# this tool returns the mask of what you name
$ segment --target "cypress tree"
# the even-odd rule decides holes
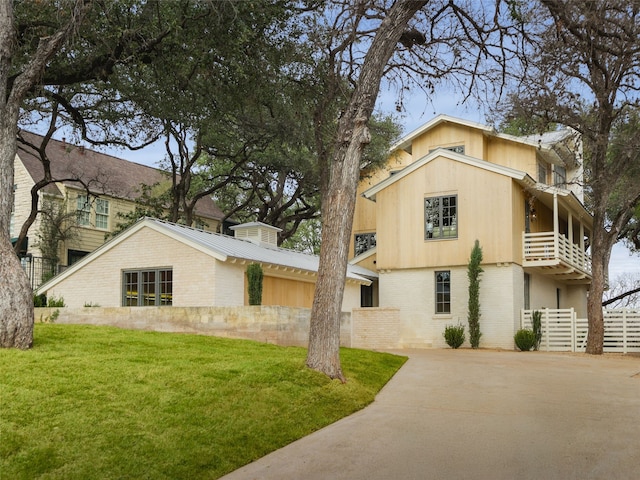
[[[262,301],[263,273],[261,265],[257,263],[250,263],[247,268],[246,271],[248,283],[248,289],[249,305],[261,305]]]
[[[469,335],[472,348],[478,348],[481,335],[479,322],[480,320],[480,306],[479,297],[480,275],[483,271],[480,265],[483,259],[482,250],[479,244],[479,240],[476,239],[473,247],[468,265],[469,290],[468,309],[468,313]]]

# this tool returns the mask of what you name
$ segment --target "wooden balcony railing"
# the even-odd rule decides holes
[[[524,255],[523,266],[541,266],[550,267],[563,265],[572,267],[579,272],[591,276],[591,257],[580,248],[580,246],[572,243],[563,235],[558,235],[553,232],[542,232],[538,233],[523,233],[523,249]]]

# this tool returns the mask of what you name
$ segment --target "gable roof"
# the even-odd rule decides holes
[[[522,187],[527,189],[547,204],[554,195],[562,197],[564,202],[582,219],[591,227],[593,218],[591,214],[573,192],[560,188],[537,183],[528,173],[451,151],[444,148],[439,148],[434,150],[427,155],[412,163],[363,192],[362,196],[371,200],[375,201],[377,193],[403,178],[437,158],[444,158],[495,173],[509,177],[518,182]]]
[[[443,123],[451,123],[481,131],[484,135],[510,141],[537,148],[541,155],[550,163],[567,164],[576,163],[564,141],[576,133],[572,129],[566,128],[560,130],[527,136],[516,136],[498,132],[494,127],[471,121],[441,114],[404,136],[390,148],[391,152],[401,149],[411,154],[413,141],[426,132]]]
[[[525,172],[472,157],[454,152],[443,148],[437,148],[422,158],[412,163],[363,192],[362,195],[366,198],[374,200],[377,193],[403,178],[437,158],[443,157],[453,161],[465,164],[510,177],[525,186],[530,187],[535,187],[536,181]]]
[[[153,218],[145,217],[98,248],[38,288],[40,292],[46,291],[116,246],[126,241],[137,232],[145,228],[149,228],[198,250],[223,262],[241,260],[256,262],[277,269],[281,269],[283,273],[317,274],[319,257],[315,255],[306,254],[269,245],[258,245],[250,241],[181,225]],[[359,266],[348,265],[346,275],[347,279],[366,285],[371,283],[370,279],[377,278],[376,273]]]
[[[109,195],[113,197],[134,201],[142,194],[141,186],[170,181],[166,173],[159,169],[135,163],[80,146],[73,145],[60,140],[50,139],[46,149],[50,162],[51,173],[54,180],[70,187],[84,189],[83,181],[92,193]],[[37,152],[19,141],[17,154],[31,177],[36,182],[43,178],[44,170]],[[209,196],[199,199],[194,213],[202,217],[219,220],[224,219],[224,214]],[[37,146],[41,144],[43,137],[30,132],[20,131],[19,136],[29,143]],[[51,184],[45,188],[45,192],[56,195],[62,195],[56,184]]]

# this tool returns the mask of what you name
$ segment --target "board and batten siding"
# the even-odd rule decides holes
[[[473,244],[477,238],[484,250],[485,263],[513,262],[514,238],[512,231],[513,208],[512,195],[513,181],[509,177],[440,157],[435,159],[418,170],[394,183],[377,194],[378,224],[385,227],[378,230],[377,237],[378,246],[377,259],[377,269],[408,268],[426,266],[445,266],[466,265]],[[424,198],[441,195],[458,195],[458,239],[424,240]]]
[[[412,154],[414,161],[418,160],[427,155],[433,150],[440,147],[445,147],[464,146],[465,151],[465,155],[481,159],[484,158],[484,145],[485,137],[481,131],[469,128],[465,126],[447,122],[444,122],[434,127],[417,138],[412,141]]]

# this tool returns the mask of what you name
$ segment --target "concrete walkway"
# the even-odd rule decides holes
[[[374,480],[381,479],[640,479],[640,357],[592,357],[587,355],[460,350],[403,351],[411,358],[380,393],[372,405],[225,476],[224,480],[253,479],[324,479]]]

